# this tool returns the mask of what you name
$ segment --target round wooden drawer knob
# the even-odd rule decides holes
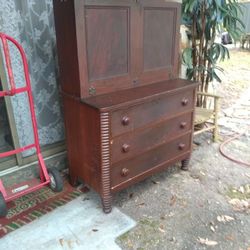
[[[189,99],[185,98],[182,100],[182,105],[185,106],[187,105],[189,101],[187,100]]]
[[[179,150],[183,150],[184,149],[186,145],[184,143],[180,143],[179,146]]]
[[[133,80],[133,84],[138,84],[139,82],[139,80],[137,78]]]
[[[181,122],[180,127],[181,128],[183,129],[186,128],[187,124],[186,122]]]
[[[129,173],[129,169],[125,168],[124,167],[121,171],[121,176],[125,177],[128,176]]]
[[[130,121],[130,118],[126,116],[125,115],[122,119],[122,124],[125,126],[129,125]]]
[[[125,153],[129,152],[130,149],[130,145],[126,144],[123,144],[122,149],[123,152]]]

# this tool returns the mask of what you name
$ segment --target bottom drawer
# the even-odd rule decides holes
[[[191,134],[187,134],[185,135],[158,147],[150,151],[145,152],[144,154],[140,155],[135,158],[113,165],[111,171],[111,184],[112,188],[137,176],[142,174],[147,171],[153,168],[161,165],[191,150]]]

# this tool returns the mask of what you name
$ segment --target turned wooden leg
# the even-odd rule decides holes
[[[106,196],[102,197],[102,204],[104,213],[108,214],[109,213],[112,211],[112,196],[110,195],[111,196]]]
[[[182,162],[181,168],[182,170],[187,171],[189,170],[189,166],[190,158],[186,158],[188,159],[182,160],[181,164]]]
[[[75,187],[79,185],[79,182],[78,177],[72,174],[70,174],[69,181],[71,185],[71,186]]]

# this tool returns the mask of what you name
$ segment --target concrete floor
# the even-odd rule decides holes
[[[0,250],[7,250],[75,250],[119,250],[120,248],[115,242],[116,238],[130,229],[135,226],[136,222],[121,212],[116,208],[113,209],[112,213],[107,215],[102,212],[99,199],[95,193],[89,192],[88,194],[84,194],[76,199],[46,215],[45,215],[38,219],[7,235],[0,240]]]

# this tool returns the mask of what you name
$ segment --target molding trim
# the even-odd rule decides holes
[[[105,213],[109,213],[112,209],[111,204],[112,201],[111,190],[110,167],[110,129],[109,118],[109,114],[110,113],[106,112],[100,114],[101,134],[101,171],[102,195],[102,199],[103,209]]]

